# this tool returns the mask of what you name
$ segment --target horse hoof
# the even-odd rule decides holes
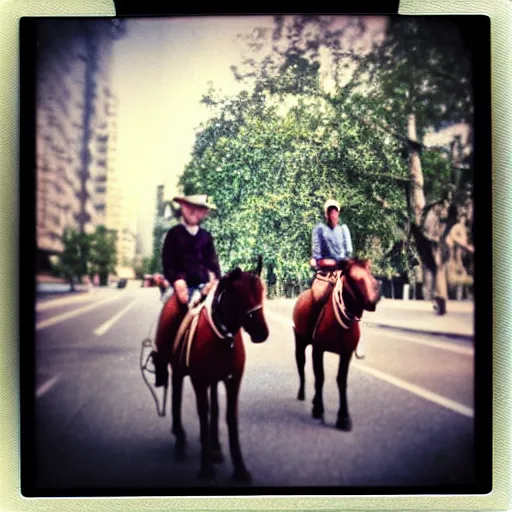
[[[224,457],[222,452],[221,449],[219,449],[212,452],[212,460],[214,464],[222,464],[224,461]]]
[[[313,407],[312,412],[312,417],[315,419],[323,419],[323,414],[324,414],[323,410]]]
[[[298,393],[297,398],[300,401],[304,401],[305,399],[305,392],[302,390],[301,389]]]
[[[210,481],[215,479],[215,471],[213,467],[204,467],[206,468],[201,468],[201,469],[198,475],[198,478],[202,480],[206,480]]]
[[[245,469],[241,470],[235,470],[232,477],[234,481],[245,483],[252,483],[252,475]]]
[[[346,417],[342,418],[338,418],[337,422],[336,423],[336,428],[343,431],[351,431],[352,429],[352,423],[350,417]]]

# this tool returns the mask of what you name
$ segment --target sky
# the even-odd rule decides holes
[[[159,184],[164,184],[168,192],[175,190],[177,179],[189,160],[197,127],[208,118],[208,109],[199,102],[207,91],[209,82],[226,94],[235,94],[243,87],[234,80],[230,66],[239,64],[248,53],[245,43],[236,36],[251,33],[257,25],[273,29],[273,18],[266,16],[217,16],[211,17],[128,19],[126,36],[114,44],[111,73],[112,89],[119,99],[118,118],[118,167],[131,213],[136,217],[134,228],[139,234],[144,254],[149,255],[152,250],[152,232],[156,209],[156,189]],[[369,19],[373,30],[382,30],[384,17]],[[340,16],[339,23],[345,22]]]

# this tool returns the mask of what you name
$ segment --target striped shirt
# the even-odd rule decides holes
[[[312,257],[316,259],[331,258],[338,260],[344,259],[352,255],[353,249],[350,232],[346,224],[338,225],[332,228],[320,222],[314,229],[312,235]]]

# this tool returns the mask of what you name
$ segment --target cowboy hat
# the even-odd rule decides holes
[[[188,196],[178,196],[173,198],[173,202],[180,204],[188,204],[193,206],[215,210],[216,208],[214,204],[208,202],[208,195],[190,195]]]

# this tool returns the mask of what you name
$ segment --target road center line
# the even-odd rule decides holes
[[[91,292],[89,293],[85,293],[74,296],[68,296],[55,299],[49,299],[39,302],[37,302],[35,308],[37,312],[40,312],[59,307],[78,303],[83,302],[89,302],[99,298],[101,296],[95,293]]]
[[[123,316],[135,303],[138,299],[135,299],[113,317],[96,329],[94,332],[98,337],[104,334]]]
[[[375,377],[385,381],[420,397],[465,416],[472,418],[474,417],[474,413],[473,409],[469,407],[447,398],[437,394],[419,386],[410,383],[398,378],[394,377],[374,368],[356,362],[352,362],[352,366]]]
[[[59,375],[52,378],[44,383],[37,389],[36,393],[36,397],[39,398],[45,394],[47,392],[56,384],[60,377],[60,375]]]
[[[122,296],[117,295],[88,305],[50,318],[37,323],[36,326],[36,331],[56,324],[66,320],[80,315],[109,302],[117,300]]]

